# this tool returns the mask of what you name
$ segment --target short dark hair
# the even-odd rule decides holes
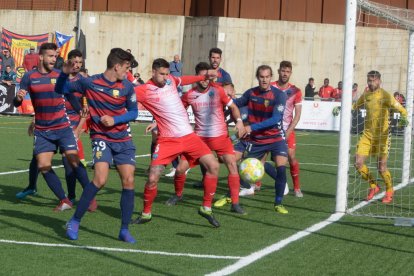
[[[200,71],[206,70],[210,70],[211,68],[210,64],[209,64],[205,62],[201,62],[197,64],[195,68],[195,71],[197,75],[198,75]]]
[[[40,47],[39,51],[39,55],[43,55],[47,50],[54,50],[56,51],[58,47],[57,46],[55,43],[43,43]]]
[[[134,59],[133,55],[130,53],[120,48],[114,48],[112,49],[111,49],[110,53],[107,58],[107,69],[112,68],[117,64],[121,64],[122,66],[125,62],[129,62],[132,63],[132,62]]]
[[[209,51],[209,57],[211,57],[212,53],[215,53],[220,55],[221,57],[222,53],[222,50],[219,48],[214,47],[216,48],[211,48]]]
[[[314,78],[312,77],[310,77],[308,81],[314,81]]]
[[[273,76],[273,72],[272,68],[268,65],[261,65],[257,68],[256,73],[256,78],[260,77],[259,76],[259,72],[265,70],[270,70],[271,76]]]
[[[77,57],[83,57],[83,55],[81,51],[77,49],[75,49],[71,50],[68,54],[68,59],[71,59]]]
[[[368,71],[367,77],[374,77],[380,79],[381,79],[381,74],[377,71],[373,70],[369,72]]]
[[[88,73],[88,69],[84,68],[82,68],[81,67],[80,72],[87,73]]]
[[[292,63],[289,61],[284,61],[286,60],[282,61],[281,60],[279,67],[279,69],[285,68],[289,68],[292,69]]]
[[[6,65],[5,68],[9,67],[10,69],[11,67],[11,65]]]
[[[170,67],[169,62],[162,58],[157,58],[159,59],[155,59],[152,64],[152,70],[158,70],[160,68],[168,68]]]
[[[329,78],[325,78],[324,81],[327,81],[325,80],[329,81]]]

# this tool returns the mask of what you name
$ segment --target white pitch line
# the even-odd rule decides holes
[[[215,276],[228,275],[233,273],[270,254],[280,250],[291,243],[296,241],[309,235],[314,233],[339,220],[346,214],[344,213],[336,213],[331,215],[328,219],[313,225],[310,227],[298,232],[291,236],[287,238],[269,246],[258,251],[254,252],[247,256],[241,258],[240,260],[233,264],[223,268],[219,270],[205,275],[208,276]],[[358,204],[352,208],[347,211],[350,213],[352,213],[384,195],[384,192],[377,195],[371,200],[367,202],[365,201]],[[402,183],[394,187],[394,191],[400,189],[408,185]],[[414,178],[410,178],[409,183],[414,182]]]
[[[4,175],[15,174],[20,173],[27,172],[30,170],[28,169],[24,170],[12,171],[4,172],[0,172],[0,175]],[[151,155],[149,154],[146,154],[142,155],[136,155],[135,158],[149,157]],[[64,165],[61,165],[57,166],[52,166],[53,169],[62,168],[63,166]],[[89,165],[92,162],[88,162]]]
[[[207,274],[207,276],[211,276],[228,275],[233,273],[268,255],[281,249],[293,242],[298,240],[311,234],[316,232],[333,223],[337,221],[345,215],[344,213],[337,213],[332,215],[327,219],[301,231],[287,238],[269,246],[258,251],[254,252],[247,256],[241,258],[239,261],[220,270]]]
[[[153,255],[175,256],[182,257],[200,258],[209,259],[240,259],[243,257],[237,256],[225,256],[215,255],[199,254],[183,253],[179,253],[156,251],[151,251],[134,249],[103,247],[89,246],[85,246],[66,244],[43,243],[37,242],[31,242],[8,240],[0,239],[0,243],[16,244],[23,245],[29,245],[47,247],[56,247],[71,248],[92,250],[99,251],[121,252],[130,253],[137,253]]]

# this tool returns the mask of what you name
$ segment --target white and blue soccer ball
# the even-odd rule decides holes
[[[245,181],[251,184],[253,184],[259,181],[263,178],[264,174],[264,167],[260,160],[259,160],[255,158],[248,158],[244,160],[240,163],[239,169],[239,173],[241,178]]]

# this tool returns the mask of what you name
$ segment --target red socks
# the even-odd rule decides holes
[[[232,204],[237,204],[239,201],[240,180],[240,178],[238,174],[229,174],[228,177],[228,184],[230,192],[231,200],[232,200]]]
[[[157,194],[157,187],[155,187],[151,189],[146,186],[145,185],[144,194],[144,206],[143,213],[149,214],[150,212],[151,214],[152,204]]]
[[[178,197],[182,196],[183,191],[185,183],[186,178],[186,174],[185,173],[181,175],[177,175],[177,173],[174,178],[174,182],[175,192]]]
[[[299,174],[299,163],[297,161],[294,163],[290,164],[290,171],[293,182],[294,190],[298,190],[300,189]]]
[[[207,207],[211,207],[215,192],[217,187],[218,178],[219,177],[207,174],[204,177],[204,191],[203,202],[203,206]]]

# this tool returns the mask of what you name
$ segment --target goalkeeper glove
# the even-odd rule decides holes
[[[408,126],[408,122],[407,117],[403,116],[401,116],[399,120],[398,125],[400,127],[406,127]]]
[[[333,116],[338,116],[339,115],[341,110],[341,106],[336,106],[338,107],[334,107],[332,112]]]

